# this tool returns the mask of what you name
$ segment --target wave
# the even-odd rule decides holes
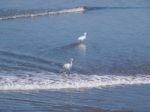
[[[15,61],[15,64],[17,61],[30,62],[38,64],[51,65],[55,66],[54,65],[58,67],[61,67],[62,65],[62,63],[58,62],[57,62],[54,60],[49,60],[38,57],[28,55],[16,53],[14,52],[4,51],[0,50],[0,60],[3,61],[5,61],[3,60],[8,61],[9,64],[10,62],[11,61],[6,60],[7,59],[13,59],[13,61]],[[5,59],[4,58],[5,58],[7,58]]]
[[[97,7],[88,7],[84,6],[85,9],[88,10],[103,10],[112,9],[110,10],[115,9],[121,9],[119,10],[124,9],[149,9],[150,7],[136,7],[126,6],[122,7],[118,6],[119,7],[115,6],[116,7],[111,6]]]
[[[20,14],[12,15],[8,16],[0,17],[0,20],[14,19],[21,18],[38,17],[36,16],[48,16],[61,15],[71,13],[81,13],[85,11],[85,8],[83,7],[75,7],[77,8],[64,9],[55,11],[47,10],[47,9],[39,11],[40,12],[34,11],[25,11],[27,12],[23,11],[22,13],[24,14]]]
[[[34,71],[39,72],[43,71],[48,72],[53,72],[58,73],[62,72],[62,70],[63,62],[61,62],[57,60],[57,61],[53,59],[46,59],[42,57],[38,57],[29,55],[16,53],[14,52],[4,51],[0,50],[0,71],[21,71],[19,70],[26,71]],[[86,74],[88,73],[89,75],[90,71],[89,71],[77,66],[74,66],[73,70],[74,72],[78,72]]]
[[[73,73],[69,75],[59,74],[47,72],[48,73],[37,73],[32,72],[18,73],[14,75],[13,73],[3,72],[4,73],[0,73],[0,90],[33,90],[40,89],[38,90],[46,89],[44,90],[59,89],[71,89],[90,88],[98,88],[115,86],[128,85],[134,85],[139,84],[137,85],[144,84],[150,84],[150,75],[144,75],[126,76],[107,75],[88,75]]]
[[[35,10],[37,9],[32,10],[34,9],[28,10],[14,10],[16,9],[10,10],[0,10],[0,20],[16,19],[21,18],[28,18],[40,16],[51,16],[62,15],[72,13],[82,13],[87,11],[98,10],[118,9],[143,9],[150,8],[150,7],[113,7],[109,6],[101,7],[95,7],[85,6],[81,6],[79,7],[71,8],[58,10],[52,11],[54,10],[46,9],[39,9]]]

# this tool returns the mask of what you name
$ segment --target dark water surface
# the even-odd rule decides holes
[[[38,0],[15,0],[11,1],[7,0],[1,0],[0,3],[0,111],[9,112],[47,112],[51,111],[58,112],[116,112],[149,112],[150,108],[150,37],[150,2],[147,0],[136,1],[124,0],[117,1],[115,0],[93,0],[95,1],[83,0],[70,1],[64,0],[54,1],[44,0],[46,1]],[[63,64],[69,61],[71,57],[74,58],[73,67],[70,75],[66,76],[61,73]],[[81,44],[78,43],[77,39],[85,30],[87,33],[87,39],[85,43]],[[55,14],[48,14],[55,12]],[[77,9],[82,11],[78,12]]]

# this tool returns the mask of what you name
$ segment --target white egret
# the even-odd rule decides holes
[[[84,32],[84,34],[82,36],[78,37],[78,41],[81,43],[85,41],[87,34],[87,32]]]
[[[73,64],[73,58],[71,58],[70,61],[70,63],[65,63],[63,66],[63,67],[65,71],[69,71],[69,73],[71,69]]]

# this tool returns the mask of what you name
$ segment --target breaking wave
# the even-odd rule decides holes
[[[36,11],[37,10],[25,11],[20,12],[22,11],[20,11],[16,12],[18,11],[15,12],[15,11],[11,13],[17,13],[17,14],[5,16],[4,17],[0,17],[0,20],[14,19],[21,18],[38,17],[36,16],[48,16],[61,15],[71,13],[81,13],[85,11],[85,8],[83,7],[77,7],[75,8],[65,9],[53,11],[47,9],[39,11],[38,10]]]
[[[60,15],[72,13],[82,13],[86,11],[99,10],[105,10],[120,9],[137,9],[150,8],[150,7],[109,7],[111,6],[107,7],[109,6],[103,7],[97,7],[83,6],[79,6],[81,7],[70,8],[58,10],[44,9],[39,9],[35,10],[37,9],[25,10],[14,10],[16,9],[2,10],[1,8],[0,13],[0,20],[16,19],[21,18],[28,18],[40,16],[51,16]]]
[[[0,73],[0,90],[34,90],[39,89],[39,90],[43,89],[47,90],[56,89],[71,89],[90,88],[98,88],[105,87],[109,86],[109,87],[113,86],[130,85],[134,85],[139,84],[137,85],[144,84],[150,84],[150,76],[148,75],[144,75],[126,76],[106,75],[85,75],[81,74],[73,73],[68,76],[67,76],[63,74],[49,73],[51,72],[43,73],[36,73],[30,72],[22,73],[18,73],[18,75],[9,73],[9,75],[6,71],[6,73]]]

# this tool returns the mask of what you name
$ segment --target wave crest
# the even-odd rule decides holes
[[[130,85],[141,84],[150,84],[150,76],[148,75],[143,75],[129,76],[125,76],[107,75],[88,75],[78,74],[74,73],[69,76],[64,76],[63,74],[49,73],[32,73],[28,72],[30,73],[24,73],[17,75],[5,74],[0,73],[0,90],[29,90],[44,89],[48,90],[55,89],[71,89],[90,88],[98,88],[110,86],[110,87],[113,86]]]
[[[71,13],[81,13],[85,11],[85,7],[77,7],[75,8],[65,9],[54,11],[50,11],[44,10],[41,12],[33,12],[35,11],[32,12],[28,11],[30,12],[25,12],[22,14],[17,14],[8,16],[0,17],[0,20],[14,19],[21,18],[27,18],[32,17],[43,16],[58,15],[66,14]]]
[[[20,10],[13,10],[15,9],[11,10],[12,9],[6,10],[0,10],[0,14],[2,14],[3,16],[0,15],[0,20],[16,19],[21,18],[28,18],[40,16],[48,16],[61,15],[71,13],[82,13],[86,11],[99,10],[111,10],[116,9],[114,10],[120,9],[118,10],[124,9],[122,10],[127,9],[147,9],[147,8],[149,9],[150,7],[116,7],[110,6],[100,7],[81,6],[80,7],[70,8],[58,10],[53,11],[49,9],[44,9],[38,10],[40,9],[22,10],[24,11]]]

